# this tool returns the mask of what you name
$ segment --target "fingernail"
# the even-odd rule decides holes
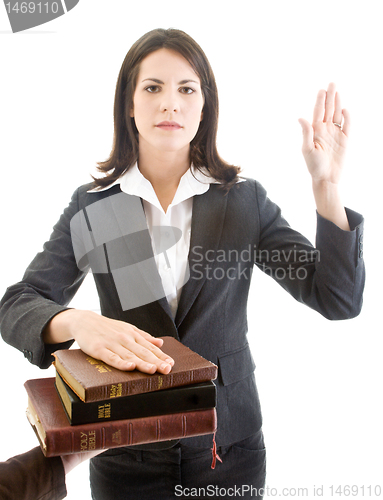
[[[174,364],[174,360],[173,360],[169,358],[168,358],[164,361],[167,363],[173,366]]]
[[[169,366],[170,365],[166,363],[162,363],[160,366],[160,369],[164,370],[168,368]]]

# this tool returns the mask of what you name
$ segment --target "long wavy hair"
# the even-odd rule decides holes
[[[199,170],[206,168],[211,176],[222,183],[227,190],[237,182],[240,168],[227,163],[219,156],[216,145],[218,124],[218,93],[214,75],[209,62],[201,47],[188,35],[183,31],[175,29],[156,29],[147,33],[134,43],[128,52],[121,67],[116,86],[114,105],[114,136],[112,149],[109,158],[105,161],[98,163],[97,170],[105,175],[94,179],[95,185],[99,187],[106,187],[117,179],[138,161],[138,132],[134,119],[130,115],[141,61],[152,52],[164,48],[176,51],[188,61],[200,79],[204,100],[203,117],[196,135],[190,145],[190,162]]]

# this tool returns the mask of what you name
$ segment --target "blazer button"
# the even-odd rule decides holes
[[[23,350],[24,355],[28,360],[28,361],[32,362],[33,357],[33,353],[32,352],[27,350]]]
[[[361,240],[359,244],[359,257],[362,258],[363,256],[363,241]]]
[[[359,246],[358,244],[359,252],[359,257],[360,259],[363,258],[363,234],[362,232],[359,236],[358,241],[359,239]]]

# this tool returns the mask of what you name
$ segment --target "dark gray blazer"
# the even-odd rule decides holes
[[[346,232],[318,215],[316,251],[302,235],[291,229],[281,215],[280,209],[268,199],[262,186],[252,179],[235,185],[226,196],[220,185],[212,184],[206,194],[194,196],[189,260],[190,277],[183,289],[174,321],[165,297],[133,309],[123,310],[112,274],[112,257],[106,244],[102,246],[108,266],[107,272],[93,272],[100,300],[102,315],[131,323],[155,336],[171,335],[219,366],[217,411],[218,417],[217,445],[226,445],[243,439],[256,432],[262,425],[261,411],[253,372],[255,367],[248,345],[246,308],[251,276],[254,265],[269,274],[297,300],[316,310],[329,319],[346,319],[359,315],[364,284],[364,267],[361,248],[363,225],[362,216],[347,209],[351,232]],[[83,280],[86,273],[77,266],[70,235],[70,221],[79,212],[97,201],[104,200],[121,192],[119,185],[99,193],[86,193],[91,186],[87,185],[78,189],[55,227],[50,239],[29,266],[22,281],[8,288],[1,304],[1,333],[5,341],[23,351],[28,360],[44,369],[52,363],[52,351],[69,347],[70,343],[51,346],[43,345],[41,331],[54,315],[64,310]],[[146,235],[137,249],[132,241],[136,238],[125,237],[125,252],[137,259],[140,252],[151,255],[150,236]],[[121,216],[112,209],[105,209],[102,223],[107,227],[114,224]],[[211,437],[189,438],[188,443],[195,446],[211,446]],[[142,280],[145,286],[161,286],[158,272],[154,269],[151,279]],[[137,282],[126,289],[135,295]],[[134,218],[126,212],[123,216],[124,223]],[[141,205],[141,212],[133,216],[145,218]],[[88,230],[94,231],[87,219]]]

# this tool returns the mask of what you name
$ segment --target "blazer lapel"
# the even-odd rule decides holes
[[[154,258],[151,240],[142,203],[139,197],[121,193],[112,195],[86,208],[97,245],[104,244],[107,252],[109,269],[112,275],[116,286],[123,310],[127,310],[157,301],[165,312],[173,319],[163,288]],[[128,283],[136,283],[134,295]]]
[[[176,326],[179,327],[192,306],[206,280],[206,272],[201,277],[201,270],[205,269],[209,262],[207,258],[206,251],[211,250],[216,251],[220,241],[226,210],[227,198],[220,187],[215,184],[211,184],[208,191],[204,194],[194,196],[193,201],[193,210],[192,217],[190,246],[188,259],[189,265],[190,275],[189,279],[183,287],[175,319]]]

